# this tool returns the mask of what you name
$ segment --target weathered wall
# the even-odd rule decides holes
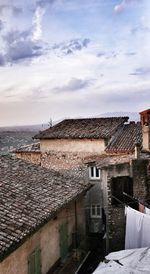
[[[69,238],[68,239],[70,247],[72,243],[72,234],[75,230],[75,217],[74,211],[75,203],[73,202],[65,209],[60,212],[54,220],[52,220],[31,237],[21,246],[15,251],[0,263],[0,274],[28,274],[28,256],[36,247],[40,247],[41,251],[41,259],[42,269],[41,273],[46,274],[53,265],[57,262],[60,257],[59,246],[59,225],[66,220],[68,221]],[[78,220],[78,229],[81,235],[84,240],[85,229],[84,220],[84,212],[83,208],[84,204],[83,197],[81,197],[77,203],[77,211],[79,215]]]
[[[102,216],[99,218],[95,218],[91,216],[91,208],[90,208],[92,204],[94,205],[99,204],[101,207],[102,209],[103,203],[102,192],[100,186],[100,178],[99,180],[95,180],[93,184],[93,181],[92,180],[93,187],[87,192],[86,197],[86,221],[87,231],[92,233],[96,232],[94,230],[94,224],[97,223],[98,228],[98,232],[101,233],[102,231]]]
[[[41,152],[53,151],[72,152],[88,152],[98,154],[104,152],[105,148],[105,144],[104,139],[97,139],[99,140],[94,139],[90,140],[92,139],[50,139],[48,140],[41,140],[40,144]]]
[[[40,153],[34,152],[16,152],[16,157],[24,160],[28,162],[32,162],[31,163],[40,165],[41,161],[41,153],[39,152]]]
[[[106,215],[107,223],[107,231],[109,236],[107,239],[107,244],[109,247],[108,253],[110,251],[123,249],[124,247],[125,226],[125,222],[124,205],[122,204],[116,206],[112,204],[112,200],[111,185],[112,179],[118,177],[127,176],[133,179],[133,196],[138,198],[144,201],[146,199],[150,198],[150,176],[148,176],[148,160],[139,159],[138,160],[134,160],[129,164],[123,164],[111,166],[107,168],[102,170],[102,187],[103,193],[104,207]]]
[[[148,161],[146,160],[141,159],[137,160],[133,160],[132,162],[133,172],[133,188],[134,196],[139,198],[140,199],[144,200],[150,197],[146,197],[150,195],[149,194],[150,189],[148,183]]]
[[[53,169],[56,170],[66,170],[78,168],[81,166],[83,166],[83,159],[86,154],[84,153],[80,153],[64,152],[60,151],[58,152],[54,151],[50,151],[46,153],[43,153],[41,156],[41,165],[47,168]]]
[[[119,177],[130,176],[131,174],[131,169],[129,164],[122,164],[118,165],[110,166],[107,170],[106,169],[104,174],[105,176],[105,181],[103,181],[103,189],[108,192],[104,194],[104,207],[106,215],[107,226],[106,227],[108,237],[107,240],[107,244],[108,244],[107,248],[110,249],[107,251],[119,250],[124,248],[124,226],[125,222],[124,211],[124,206],[120,204],[121,205],[117,206],[112,205],[112,199],[111,186],[112,178]]]
[[[150,149],[150,125],[148,126],[143,125],[142,130],[142,134],[143,132],[142,136],[142,140],[143,150],[149,151]]]

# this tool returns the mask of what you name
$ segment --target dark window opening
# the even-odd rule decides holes
[[[90,166],[89,169],[89,173],[90,179],[100,179],[100,170],[95,166]]]
[[[129,203],[128,199],[129,198],[122,193],[124,192],[128,194],[128,195],[133,196],[133,183],[132,178],[131,178],[127,176],[123,176],[125,177],[120,177],[112,178],[111,186],[112,200],[112,205],[119,206],[121,206],[121,202],[122,203],[128,204]]]
[[[99,171],[96,167],[96,177],[99,177]]]
[[[92,165],[91,170],[91,177],[94,177],[94,167]]]

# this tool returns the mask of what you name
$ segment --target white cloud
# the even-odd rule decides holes
[[[34,13],[32,24],[33,28],[32,33],[32,39],[35,40],[40,40],[42,37],[42,20],[44,15],[46,11],[45,8],[38,6],[35,11],[35,15]]]

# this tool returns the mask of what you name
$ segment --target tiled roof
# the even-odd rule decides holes
[[[22,146],[19,148],[13,151],[18,153],[25,152],[30,152],[28,153],[35,152],[40,153],[40,143],[38,142],[39,143],[35,143],[28,145]]]
[[[112,156],[107,155],[103,155],[100,159],[100,156],[99,159],[96,159],[96,163],[95,161],[97,167],[100,168],[106,167],[111,165],[115,165],[129,163],[130,161],[130,160],[134,159],[134,156],[132,155],[110,155]]]
[[[125,124],[115,135],[110,141],[106,149],[106,152],[111,153],[129,153],[134,152],[135,144],[137,144],[137,143],[141,145],[142,143],[142,128],[140,122],[137,123],[133,122],[128,123],[130,124]]]
[[[71,138],[75,139],[76,138],[91,138],[95,139],[102,138],[110,138],[115,131],[126,122],[128,121],[128,117],[113,117],[109,118],[96,118],[76,119],[70,119],[64,120],[61,122],[46,130],[41,132],[34,137],[36,139],[59,139],[63,138],[67,139]]]
[[[9,156],[2,156],[0,159],[0,261],[7,255],[14,250],[21,244],[36,230],[41,227],[53,217],[55,216],[58,211],[82,193],[90,188],[90,184],[83,181],[79,181],[78,179],[49,170],[42,167],[31,164],[18,159],[15,159]]]

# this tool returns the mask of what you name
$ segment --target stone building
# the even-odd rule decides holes
[[[109,153],[114,153],[111,155],[106,155],[95,161],[97,168],[100,169],[101,177],[100,184],[102,195],[103,204],[102,207],[105,213],[106,219],[106,249],[107,251],[123,249],[124,245],[125,216],[124,209],[126,204],[138,210],[139,203],[150,204],[150,149],[149,140],[150,118],[150,109],[140,113],[141,117],[141,123],[130,123],[129,125],[125,125],[121,132],[116,137],[108,146],[106,150]]]
[[[33,274],[31,273],[43,274],[52,273],[56,267],[69,253],[73,249],[79,248],[84,250],[85,244],[84,198],[87,191],[92,186],[83,180],[79,180],[71,176],[62,174],[58,172],[54,171],[8,156],[2,156],[0,159],[0,273],[5,274]]]
[[[61,122],[48,129],[37,134],[34,138],[39,139],[40,143],[20,148],[16,152],[17,157],[29,161],[39,164],[44,167],[60,171],[66,174],[70,173],[77,178],[84,178],[88,181],[90,180],[94,186],[87,196],[86,202],[87,214],[88,218],[87,223],[87,228],[90,233],[101,233],[102,226],[101,225],[102,221],[101,204],[101,192],[98,182],[100,178],[99,171],[93,166],[89,168],[85,163],[102,154],[106,153],[105,150],[107,146],[112,139],[121,129],[128,120],[128,117],[113,117],[111,118],[98,118],[76,119],[68,119]]]
[[[120,205],[116,205],[112,196],[112,184],[116,189],[116,184],[122,188],[129,184],[129,182],[135,182],[136,174],[134,166],[138,165],[139,160],[134,161],[138,156],[142,148],[143,124],[146,128],[145,132],[149,132],[147,129],[149,110],[141,113],[141,122],[132,122],[128,123],[128,117],[101,118],[85,119],[71,119],[65,120],[54,126],[36,135],[35,138],[40,139],[38,146],[38,150],[40,157],[40,165],[60,171],[66,174],[70,171],[77,179],[84,178],[93,184],[93,188],[86,194],[86,204],[85,204],[87,220],[86,225],[89,237],[97,235],[99,242],[99,237],[107,228],[107,249],[110,248],[118,249],[123,243],[124,215]],[[32,161],[34,152],[34,146],[29,149],[21,149],[17,151],[17,156]],[[115,224],[115,215],[120,221],[120,225],[117,230]],[[137,195],[135,188],[129,190],[131,195]],[[144,172],[142,179],[146,182],[147,178]],[[145,164],[145,168],[147,171],[147,162],[141,162]],[[148,137],[143,143],[148,144]],[[145,198],[148,193],[145,187]],[[113,196],[117,195],[118,189]],[[138,185],[137,189],[141,189]]]

